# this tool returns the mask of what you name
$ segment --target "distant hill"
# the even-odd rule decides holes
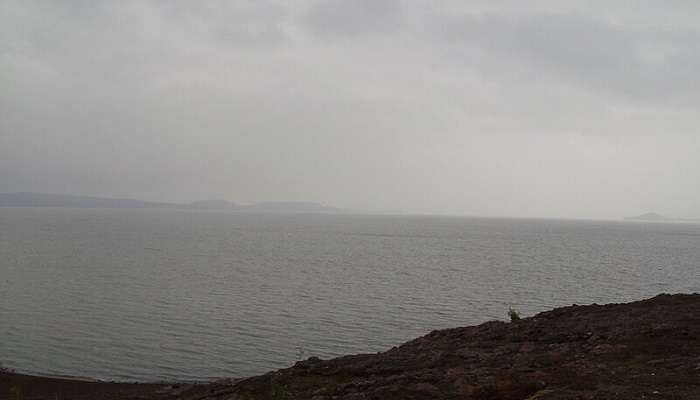
[[[657,213],[650,212],[648,213],[636,216],[624,218],[624,220],[628,221],[651,222],[662,222],[685,223],[694,223],[692,224],[700,223],[700,219],[677,218],[673,218],[664,216]]]
[[[212,210],[221,210],[243,212],[276,213],[330,213],[341,212],[341,210],[333,207],[328,207],[314,202],[263,202],[250,205],[241,205],[225,200],[204,200],[186,203],[153,202],[130,199],[123,199],[40,193],[20,192],[18,193],[0,193],[0,207],[62,207],[85,208],[158,208],[181,209]]]
[[[65,207],[88,208],[177,208],[181,206],[174,203],[166,203],[142,201],[140,200],[107,198],[84,196],[22,192],[17,193],[0,193],[0,206],[5,207]]]
[[[625,220],[636,221],[664,222],[675,221],[675,219],[664,216],[657,213],[649,212],[651,213],[646,213],[641,215],[630,217],[626,217]]]

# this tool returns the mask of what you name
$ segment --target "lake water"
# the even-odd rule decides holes
[[[263,215],[169,210],[0,208],[0,360],[4,365],[24,372],[121,380],[200,380],[222,377],[243,377],[290,365],[307,356],[331,357],[350,353],[382,351],[435,329],[475,324],[494,319],[505,319],[509,306],[527,315],[561,305],[632,301],[664,292],[700,292],[700,225],[576,221],[390,216],[313,215]]]

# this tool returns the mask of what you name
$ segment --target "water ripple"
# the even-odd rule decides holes
[[[640,299],[660,292],[699,291],[700,225],[647,225],[606,222],[408,217],[261,215],[158,210],[0,209],[0,278],[0,360],[6,365],[27,372],[121,380],[203,380],[219,377],[242,377],[293,364],[300,357],[324,357],[381,351],[435,329],[479,323],[492,318],[504,319],[510,306],[527,316],[555,306]]]

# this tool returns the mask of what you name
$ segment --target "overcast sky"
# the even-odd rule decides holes
[[[318,1],[53,1],[1,0],[0,5],[0,192],[35,191],[178,201],[219,198],[245,203],[268,200],[314,201],[346,208],[444,214],[599,218],[615,218],[650,211],[681,217],[700,217],[700,2],[693,0],[663,1],[498,1],[340,0]]]

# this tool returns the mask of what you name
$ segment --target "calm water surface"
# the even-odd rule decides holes
[[[122,380],[199,380],[220,377],[243,377],[290,365],[302,357],[317,356],[324,358],[350,353],[381,351],[435,329],[480,323],[492,319],[504,319],[510,306],[527,315],[561,305],[629,301],[664,292],[700,292],[700,225],[575,221],[328,215],[263,215],[167,210],[141,210],[0,208],[0,361],[6,366],[25,372]]]

